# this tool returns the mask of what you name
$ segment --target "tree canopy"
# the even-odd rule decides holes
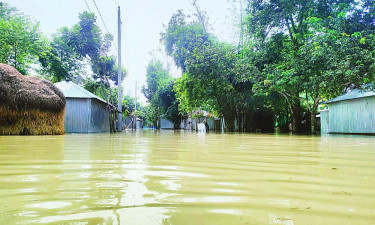
[[[44,56],[48,50],[48,41],[41,33],[38,23],[34,21],[29,17],[20,12],[15,8],[10,6],[6,3],[0,3],[0,62],[14,66],[19,71],[24,74],[26,74],[29,67],[40,57]]]

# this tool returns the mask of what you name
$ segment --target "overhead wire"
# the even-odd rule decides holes
[[[99,9],[95,1],[96,0],[93,0],[94,3],[97,10],[104,25],[107,32],[108,33],[110,33],[103,18]],[[114,41],[113,43],[115,47],[116,49],[117,50],[118,50],[116,45]]]
[[[98,7],[95,1],[96,0],[93,0],[93,1],[98,12],[100,16],[102,22],[107,32],[107,33],[112,34],[110,31],[109,33],[109,31],[104,20]],[[87,2],[87,0],[84,0],[88,9],[91,12],[89,13],[93,13],[90,8]],[[117,51],[118,49],[116,43],[113,41],[114,46],[116,49]]]
[[[91,14],[92,12],[86,0],[84,0],[88,9],[90,12]]]
[[[108,33],[109,33],[108,29],[105,23],[100,11],[97,5],[95,0],[93,0],[94,3],[97,10],[104,25]]]

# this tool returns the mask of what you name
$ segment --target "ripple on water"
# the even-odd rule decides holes
[[[179,225],[202,224],[222,225],[231,224],[304,224],[319,225],[323,224],[358,225],[375,224],[375,138],[335,136],[324,137],[304,136],[283,136],[244,134],[201,134],[197,135],[193,132],[149,132],[145,131],[112,135],[104,134],[56,136],[52,138],[40,136],[30,137],[0,136],[0,224],[41,224],[45,223],[60,224],[174,224]]]
[[[37,203],[26,205],[24,206],[27,208],[32,208],[49,209],[55,209],[67,207],[72,205],[73,204],[69,202],[53,201],[48,201],[50,202]]]

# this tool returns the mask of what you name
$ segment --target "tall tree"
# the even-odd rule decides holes
[[[210,45],[212,41],[209,35],[201,23],[195,21],[191,22],[186,21],[186,16],[181,9],[172,16],[167,27],[165,32],[161,34],[161,40],[164,44],[167,54],[172,57],[177,67],[181,68],[184,73],[186,70],[186,61],[190,56],[196,48],[205,46]]]
[[[304,0],[286,1],[259,1],[249,1],[247,12],[248,14],[247,26],[253,46],[251,54],[261,73],[258,74],[256,87],[265,90],[273,90],[278,92],[287,100],[293,119],[294,131],[298,131],[300,100],[304,101],[311,115],[311,132],[315,134],[315,116],[319,102],[331,93],[343,92],[347,87],[357,86],[366,81],[370,77],[372,52],[367,51],[372,48],[366,47],[359,41],[355,41],[355,32],[362,32],[363,27],[373,27],[373,22],[367,14],[372,10],[368,1],[341,0],[323,1]],[[353,21],[360,21],[355,26]],[[368,25],[362,25],[366,20]]]
[[[161,61],[157,60],[153,60],[148,63],[146,78],[147,78],[147,85],[142,87],[142,91],[145,96],[147,100],[151,105],[151,109],[148,111],[152,114],[152,118],[148,118],[156,125],[158,120],[162,114],[168,119],[172,121],[175,129],[178,129],[181,121],[181,117],[178,110],[178,102],[176,98],[174,89],[173,88],[174,84],[174,80],[167,69],[163,65]]]
[[[54,82],[58,82],[67,79],[71,80],[75,77],[84,73],[84,68],[85,64],[81,55],[75,50],[74,46],[70,45],[71,40],[73,35],[74,35],[70,29],[66,27],[59,29],[56,33],[52,35],[52,40],[50,44],[50,49],[45,56],[39,59],[42,65],[40,72],[42,74],[46,77]]]
[[[19,71],[24,74],[26,73],[31,64],[36,62],[38,58],[46,54],[48,47],[48,41],[41,33],[39,27],[39,23],[34,22],[31,18],[17,11],[17,9],[8,5],[8,4],[0,2],[0,62],[14,66]]]
[[[116,101],[116,96],[113,92],[114,87],[122,84],[117,84],[117,72],[116,57],[108,55],[113,37],[111,34],[104,34],[104,36],[96,23],[96,16],[92,13],[84,12],[79,15],[79,22],[66,32],[65,31],[66,38],[63,34],[64,40],[68,47],[74,50],[78,55],[77,57],[83,58],[89,61],[93,74],[92,78],[99,83],[103,98],[107,100],[109,108],[111,111],[111,131],[114,131],[114,122],[116,114],[109,104],[115,105]],[[122,76],[126,78],[126,70],[122,67]],[[91,85],[91,88],[98,87],[94,85]]]
[[[235,119],[238,123],[237,130],[255,130],[251,118],[246,117],[246,112],[250,114],[261,108],[265,108],[258,103],[260,98],[256,97],[251,89],[253,83],[250,78],[252,73],[257,73],[257,70],[249,60],[241,55],[236,48],[229,44],[220,42],[212,35],[207,32],[198,16],[198,21],[186,22],[186,16],[179,10],[171,19],[165,33],[163,33],[163,40],[167,51],[174,59],[177,65],[182,69],[184,73],[182,78],[177,80],[175,86],[176,96],[179,102],[179,110],[183,113],[188,113],[197,108],[206,110],[224,117],[229,131],[235,131]]]
[[[142,87],[142,91],[148,101],[151,102],[155,95],[159,87],[167,83],[173,79],[166,68],[164,68],[163,63],[159,60],[151,60],[148,65],[146,73],[146,85]]]

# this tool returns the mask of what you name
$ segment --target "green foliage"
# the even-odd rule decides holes
[[[175,82],[174,89],[179,105],[179,112],[188,113],[197,108],[203,108],[224,117],[231,131],[234,117],[245,130],[254,130],[257,114],[267,112],[273,114],[278,124],[287,124],[290,112],[292,119],[294,132],[300,132],[299,125],[302,120],[306,120],[304,124],[310,123],[310,119],[306,117],[306,112],[311,113],[311,131],[315,133],[315,114],[321,101],[343,93],[348,89],[360,86],[365,83],[374,81],[374,18],[374,4],[368,0],[357,1],[353,0],[315,1],[311,0],[279,1],[248,1],[245,23],[247,32],[246,46],[240,47],[241,51],[228,44],[219,42],[204,29],[204,23],[195,21],[187,22],[187,17],[180,11],[173,15],[162,37],[167,53],[183,71],[183,76]],[[245,123],[241,120],[251,120]]]
[[[123,99],[122,109],[124,114],[124,116],[133,115],[136,110],[135,109],[135,98],[134,98],[129,95],[125,95]],[[136,107],[138,111],[143,107],[138,101]]]
[[[142,87],[142,91],[148,101],[151,102],[155,95],[159,87],[164,85],[166,84],[173,79],[170,74],[168,70],[164,68],[162,62],[159,60],[153,60],[151,61],[150,61],[147,68],[146,79],[147,85]]]
[[[178,102],[176,98],[175,92],[173,88],[174,84],[174,80],[167,69],[163,65],[161,61],[157,60],[153,60],[148,63],[146,78],[147,78],[147,86],[142,87],[142,91],[150,104],[151,104],[147,111],[149,114],[146,120],[151,122],[152,124],[156,125],[156,122],[162,115],[174,123],[175,129],[178,129],[181,121],[181,116],[178,109]]]
[[[64,28],[59,29],[57,33],[52,35],[52,40],[50,44],[51,47],[45,56],[39,59],[42,65],[40,72],[45,77],[53,81],[54,82],[58,82],[66,79],[71,80],[75,77],[83,73],[83,69],[84,65],[83,58],[75,50],[74,46],[69,44],[71,40],[74,35],[67,27],[62,27]]]
[[[264,96],[255,96],[252,90],[252,75],[258,72],[257,68],[251,63],[249,58],[244,58],[235,47],[229,44],[217,41],[215,37],[202,28],[202,23],[194,21],[189,23],[185,21],[186,16],[180,10],[171,19],[168,27],[166,31],[163,35],[164,44],[169,55],[173,57],[176,63],[184,72],[183,77],[175,81],[174,89],[178,103],[178,108],[181,113],[188,114],[197,109],[203,109],[217,116],[223,116],[226,120],[228,130],[234,131],[234,120],[237,119],[240,123],[240,130],[255,131],[256,127],[251,125],[251,118],[247,123],[248,126],[245,129],[245,117],[249,114],[255,114],[266,108],[261,102],[264,102]]]
[[[103,34],[96,23],[96,16],[92,13],[84,12],[79,15],[79,22],[70,28],[64,27],[59,30],[53,37],[52,46],[50,53],[42,63],[44,70],[53,76],[52,80],[58,81],[67,78],[71,78],[82,73],[85,60],[89,62],[93,73],[92,78],[85,81],[85,87],[90,91],[96,94],[110,103],[114,105],[117,103],[116,87],[118,80],[117,74],[118,67],[116,63],[116,57],[107,55],[110,49],[113,36],[109,34]],[[122,67],[122,77],[125,78],[127,74],[126,70]]]
[[[160,108],[163,113],[164,117],[168,119],[173,122],[174,126],[174,129],[179,129],[179,128],[181,121],[181,116],[179,112],[178,104],[179,104],[178,100],[176,99],[176,95],[174,89],[173,90],[174,82],[172,81],[168,83],[168,84],[160,86],[157,91],[156,101],[157,103],[156,105]]]
[[[0,6],[0,62],[14,66],[19,71],[24,74],[25,74],[32,63],[36,62],[37,59],[44,56],[48,50],[48,41],[41,33],[39,29],[39,24],[31,20],[31,18],[17,11],[17,9],[3,2]]]
[[[367,41],[374,33],[373,18],[374,7],[367,1],[339,0],[326,2],[309,0],[299,0],[295,1],[250,1],[247,9],[248,17],[246,21],[250,39],[255,51],[245,53],[250,56],[260,72],[254,76],[256,83],[254,90],[264,92],[275,91],[281,94],[287,101],[294,120],[299,120],[299,101],[303,100],[308,110],[311,114],[311,131],[315,132],[314,120],[320,101],[341,94],[349,88],[357,87],[369,81],[374,81],[374,72],[373,68],[374,62],[373,45]]]
[[[203,25],[197,22],[186,22],[186,16],[181,9],[174,14],[170,20],[165,32],[160,35],[162,36],[161,41],[164,43],[167,54],[173,57],[175,64],[185,72],[186,70],[186,62],[195,48],[210,45],[211,39],[209,35],[205,30]]]

